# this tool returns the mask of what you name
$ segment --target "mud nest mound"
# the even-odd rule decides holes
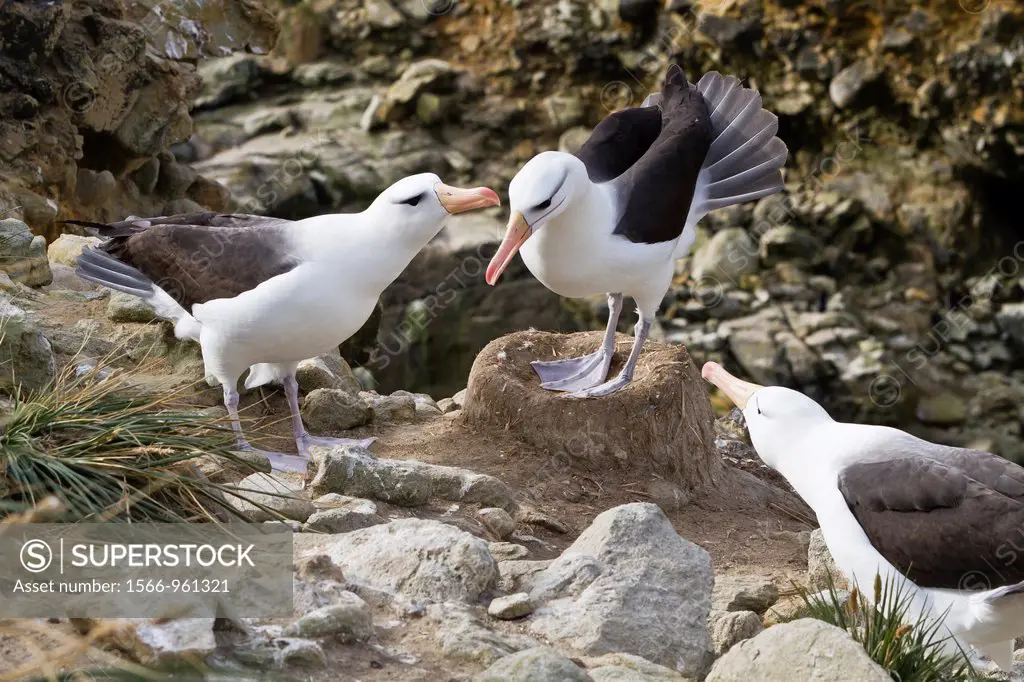
[[[603,332],[560,334],[530,331],[513,333],[490,342],[476,358],[469,379],[462,419],[466,425],[502,429],[524,442],[582,472],[605,475],[621,470],[627,481],[646,482],[661,478],[690,493],[709,485],[721,462],[714,445],[714,417],[700,373],[684,347],[648,342],[644,347],[631,384],[608,396],[580,400],[567,397],[565,393],[543,390],[530,361],[571,358],[595,351],[601,343]],[[618,373],[628,355],[633,339],[619,334],[609,377]]]

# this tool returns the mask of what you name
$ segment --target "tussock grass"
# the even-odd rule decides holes
[[[36,507],[41,500],[55,498],[62,512],[56,521],[101,521],[172,522],[224,518],[231,510],[221,502],[221,487],[204,478],[195,463],[203,455],[216,455],[243,468],[251,468],[232,449],[234,442],[229,425],[184,403],[180,393],[153,395],[140,391],[133,382],[147,367],[109,372],[98,367],[78,374],[72,365],[60,372],[50,389],[14,397],[8,414],[0,413],[0,514],[10,514]]]
[[[976,672],[962,649],[952,655],[943,646],[948,640],[942,629],[942,621],[921,616],[910,618],[911,596],[893,580],[888,578],[884,583],[877,575],[873,587],[873,601],[869,601],[855,588],[850,589],[850,599],[842,600],[829,574],[827,590],[812,596],[798,586],[797,592],[806,605],[809,616],[846,630],[865,650],[873,660],[885,669],[896,682],[981,682],[987,679]]]

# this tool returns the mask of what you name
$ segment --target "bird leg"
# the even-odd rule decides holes
[[[548,390],[572,392],[590,388],[598,385],[606,379],[614,351],[616,327],[621,310],[623,297],[621,293],[612,293],[608,295],[609,319],[602,345],[598,351],[581,357],[550,361],[534,361],[530,364],[541,379],[541,387]]]
[[[298,400],[298,386],[294,374],[290,374],[283,379],[284,387],[289,406],[296,443],[300,457],[307,463],[310,459],[309,446],[354,446],[368,448],[377,438],[358,439],[319,437],[310,435],[303,425]],[[304,465],[302,471],[306,471]]]
[[[232,382],[222,381],[225,405],[227,409],[236,438],[236,448],[241,451],[261,453],[266,456],[270,462],[273,469],[287,471],[298,471],[305,473],[307,459],[281,453],[256,449],[248,442],[243,433],[238,412],[239,393]]]
[[[629,356],[623,368],[617,377],[598,386],[571,393],[568,397],[575,398],[601,397],[612,393],[624,387],[632,381],[634,371],[643,345],[649,333],[651,326],[651,322],[645,319],[644,315],[640,312],[640,318],[635,327],[635,339]]]

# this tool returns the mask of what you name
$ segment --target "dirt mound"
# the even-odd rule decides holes
[[[567,398],[565,394],[543,390],[529,362],[579,356],[599,348],[603,332],[589,332],[566,335],[530,331],[516,333],[491,341],[477,357],[470,375],[462,419],[469,426],[498,427],[576,469],[598,474],[627,469],[634,478],[662,478],[690,493],[708,486],[721,463],[714,447],[713,414],[699,372],[685,348],[648,342],[639,360],[631,386],[603,398],[580,400]],[[632,339],[620,335],[609,375],[614,376],[627,358]]]

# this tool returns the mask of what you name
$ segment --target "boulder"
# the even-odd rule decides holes
[[[84,249],[96,246],[102,242],[101,238],[76,235],[67,233],[61,235],[47,247],[47,257],[51,264],[56,263],[72,267],[76,266],[76,260]]]
[[[814,590],[828,590],[830,575],[833,585],[838,589],[847,589],[847,580],[843,574],[836,565],[825,543],[821,529],[816,529],[811,532],[807,557],[807,582],[809,587]]]
[[[343,533],[388,522],[377,513],[377,505],[371,501],[339,495],[331,493],[320,498],[316,502],[317,506],[321,506],[324,498],[339,498],[339,502],[315,512],[309,517],[303,527],[303,532]]]
[[[530,364],[531,360],[576,357],[598,349],[604,332],[591,332],[565,335],[530,331],[514,333],[494,340],[483,349],[474,362],[460,419],[467,425],[501,429],[575,469],[590,472],[628,472],[632,480],[646,481],[659,476],[688,492],[702,489],[717,471],[721,463],[714,446],[713,415],[699,371],[685,348],[647,341],[631,385],[602,399],[567,401],[563,393],[543,390]],[[610,376],[618,372],[633,339],[619,336]]]
[[[504,540],[510,537],[516,529],[516,523],[510,514],[503,509],[497,508],[482,508],[477,512],[477,516],[486,527],[497,536],[500,540]]]
[[[251,522],[257,523],[278,518],[274,512],[286,518],[302,522],[312,515],[315,509],[306,492],[294,484],[282,480],[269,473],[252,473],[237,484],[237,493],[227,495],[227,501]]]
[[[473,678],[473,682],[593,682],[593,678],[571,660],[550,647],[536,647],[501,658],[487,669]]]
[[[325,389],[342,390],[352,394],[358,394],[360,386],[350,367],[340,355],[336,352],[301,361],[296,369],[296,380],[301,391],[307,394],[317,389]]]
[[[42,286],[50,283],[52,278],[47,257],[45,238],[33,235],[28,226],[19,219],[0,220],[0,270],[7,273],[12,281],[22,283],[28,286]]]
[[[349,584],[363,590],[392,597],[398,596],[410,602],[476,602],[498,582],[498,568],[485,542],[450,525],[438,522],[410,518],[338,535],[313,536],[309,541],[317,553],[326,555],[335,566],[340,568]],[[297,551],[304,551],[302,540],[295,543]]]
[[[539,642],[527,636],[489,629],[486,623],[477,617],[475,610],[466,604],[447,602],[428,606],[426,615],[437,624],[435,630],[441,652],[446,658],[462,661],[469,661],[488,666],[501,658],[517,652],[538,646]]]
[[[533,606],[528,593],[516,593],[514,594],[496,598],[492,600],[488,607],[488,614],[495,618],[503,620],[511,620],[523,617],[529,614],[533,611]]]
[[[708,279],[736,286],[744,275],[756,273],[759,267],[758,246],[743,228],[727,228],[717,233],[694,254],[691,269],[692,277],[697,280]]]
[[[716,656],[720,657],[736,644],[760,633],[764,628],[761,618],[755,613],[751,611],[712,611],[709,617],[709,631],[714,643]]]
[[[333,435],[340,436],[344,431],[368,424],[372,418],[372,409],[362,399],[345,389],[329,388],[316,388],[306,395],[302,404],[302,414],[305,425],[310,431],[319,435]]]
[[[530,631],[550,641],[586,655],[627,652],[694,677],[703,676],[713,660],[713,644],[706,628],[714,579],[709,555],[698,546],[680,537],[660,508],[652,504],[638,503],[620,506],[602,513],[557,560],[533,579],[532,600],[539,605],[531,618]]]
[[[729,576],[721,575],[716,577],[712,598],[712,608],[721,611],[752,611],[759,614],[763,613],[778,601],[779,591],[770,579],[757,576]]]
[[[286,628],[284,632],[286,636],[313,638],[329,636],[342,643],[362,642],[367,640],[372,634],[372,617],[369,605],[355,594],[346,591],[337,595],[334,603],[307,613]]]
[[[692,682],[693,678],[686,677],[675,671],[630,654],[617,653],[594,657],[583,658],[581,662],[586,666],[587,671],[595,682]]]
[[[214,618],[181,618],[172,620],[134,619],[130,621],[133,629],[127,635],[120,637],[122,647],[132,652],[133,657],[143,664],[178,663],[190,660],[203,660],[215,650],[217,646],[213,628]]]
[[[136,296],[118,291],[113,291],[108,302],[107,311],[107,316],[111,321],[123,323],[147,323],[158,319],[152,307],[142,299]]]
[[[37,327],[25,311],[9,302],[7,298],[0,294],[0,392],[11,392],[19,386],[26,391],[40,390],[49,385],[56,375],[56,363],[51,345],[46,337]]]
[[[705,682],[792,682],[796,680],[841,680],[845,682],[891,682],[891,676],[869,657],[861,645],[854,641],[847,632],[821,621],[806,618],[772,627],[753,638],[737,645],[717,661],[707,677]]]

